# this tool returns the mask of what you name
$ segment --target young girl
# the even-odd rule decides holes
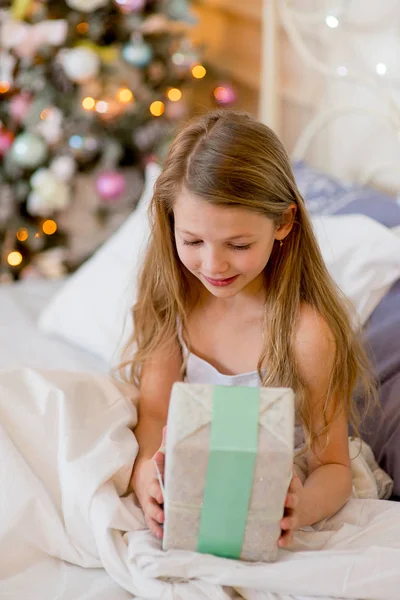
[[[356,426],[356,414],[351,398],[357,379],[363,383],[366,398],[373,394],[367,359],[352,330],[349,319],[322,259],[303,200],[298,192],[287,154],[274,133],[249,115],[231,111],[214,111],[190,122],[175,139],[156,184],[151,205],[152,233],[140,280],[138,298],[133,310],[134,332],[127,349],[135,348],[134,358],[129,362],[131,378],[140,386],[139,419],[135,433],[140,447],[132,477],[132,486],[142,506],[148,527],[161,539],[163,522],[162,497],[152,459],[160,446],[173,382],[183,379],[190,383],[255,386],[288,386],[296,391],[298,421],[296,446],[302,445],[306,453],[309,474],[304,484],[294,475],[287,497],[280,546],[288,545],[295,529],[315,523],[338,512],[350,496],[352,484],[348,444],[348,421]]]

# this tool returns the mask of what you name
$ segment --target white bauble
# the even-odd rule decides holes
[[[67,182],[72,178],[75,173],[76,169],[76,162],[71,156],[65,155],[63,156],[59,156],[53,159],[50,165],[50,169],[56,175],[59,180]]]
[[[67,5],[71,8],[83,12],[91,12],[96,10],[109,4],[109,0],[66,0]]]
[[[77,47],[66,52],[62,59],[63,68],[68,77],[73,81],[78,83],[82,83],[94,77],[98,74],[100,64],[100,60],[96,52],[88,48],[82,47]]]

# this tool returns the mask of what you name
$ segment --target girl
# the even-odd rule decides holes
[[[132,477],[132,486],[143,509],[148,527],[158,537],[162,537],[163,510],[161,493],[152,459],[161,443],[172,385],[177,381],[231,385],[292,387],[297,395],[296,446],[302,445],[307,458],[309,475],[304,484],[294,475],[287,497],[280,546],[288,545],[295,529],[313,524],[337,512],[350,496],[352,484],[348,444],[348,421],[357,429],[356,411],[351,399],[356,380],[362,381],[366,398],[374,394],[365,353],[354,334],[336,288],[326,270],[302,199],[297,189],[286,152],[274,133],[249,115],[231,111],[214,111],[190,122],[175,139],[155,186],[151,207],[152,233],[140,280],[138,298],[133,310],[134,332],[127,349],[135,348],[134,358],[129,362],[130,376],[140,386],[139,419],[135,433],[140,447]]]

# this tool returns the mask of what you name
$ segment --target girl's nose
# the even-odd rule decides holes
[[[222,253],[209,248],[205,253],[203,257],[203,270],[205,275],[211,277],[216,277],[219,275],[226,273],[229,267],[228,263]]]

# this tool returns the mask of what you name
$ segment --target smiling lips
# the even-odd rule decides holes
[[[214,286],[218,287],[222,287],[230,285],[238,278],[238,275],[225,279],[214,279],[204,276],[208,283],[209,283]]]

